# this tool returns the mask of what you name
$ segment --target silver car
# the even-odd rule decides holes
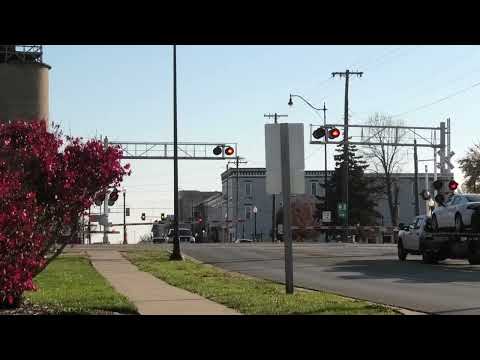
[[[432,214],[432,225],[433,231],[446,230],[453,230],[457,232],[461,232],[468,229],[474,230],[476,233],[480,228],[480,194],[463,194],[461,195],[455,195],[446,201],[446,203],[435,208]]]

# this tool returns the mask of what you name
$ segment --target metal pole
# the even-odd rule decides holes
[[[178,194],[178,151],[177,128],[177,80],[176,57],[176,45],[173,45],[173,109],[174,151],[174,220],[174,231],[173,250],[169,260],[183,260],[180,249],[180,244],[178,234],[179,223],[178,222],[179,203]]]
[[[420,212],[419,209],[419,205],[418,178],[418,164],[417,149],[417,145],[416,147],[417,142],[415,138],[414,143],[414,172],[415,170],[414,179],[414,186],[415,206],[415,215],[419,217]]]
[[[91,222],[90,218],[91,212],[91,206],[89,207],[88,216],[89,216],[88,221],[88,243],[90,246],[91,242]]]
[[[346,210],[345,208],[344,226],[348,226],[349,222],[349,183],[348,185],[349,179],[348,180],[349,175],[348,166],[349,164],[348,159],[349,155],[348,136],[348,100],[349,78],[349,71],[347,68],[345,75],[346,79],[345,86],[345,98],[344,121],[344,143],[343,152],[344,156],[343,183],[343,203],[345,204]],[[348,229],[346,229],[343,234],[344,236],[344,242],[348,242]]]
[[[328,210],[328,193],[327,184],[328,180],[327,173],[327,142],[328,136],[326,136],[326,139],[324,147],[324,186],[325,194],[324,198],[325,206],[325,210],[329,211]],[[324,117],[324,128],[326,133],[327,133],[326,124],[326,110],[327,110],[325,102],[324,103],[323,109]],[[328,230],[325,230],[325,241],[328,242]]]
[[[257,214],[255,211],[254,216],[254,239],[255,243],[257,240],[256,235],[257,237],[256,223],[257,225]]]
[[[123,193],[123,226],[124,234],[123,243],[124,245],[128,244],[127,240],[127,236],[126,219],[126,190],[124,190]]]
[[[230,241],[230,228],[228,220],[229,220],[229,189],[228,176],[229,164],[227,161],[226,168],[226,192],[227,196],[226,203],[226,219],[227,239],[229,243]]]
[[[446,135],[445,122],[441,122],[440,125],[440,152],[439,150],[440,156],[440,173],[443,174],[446,172],[446,164],[445,159],[446,153],[445,155],[446,146],[445,142],[446,138]]]
[[[236,162],[236,201],[235,220],[236,220],[235,225],[235,241],[238,240],[238,233],[239,207],[239,158],[237,155]]]
[[[289,146],[289,139],[288,124],[280,124],[281,157],[282,163],[282,184],[283,206],[283,231],[285,254],[285,274],[286,294],[292,294],[294,290],[293,283],[293,266],[292,241],[290,223],[290,169]]]
[[[429,191],[428,176],[428,165],[425,165],[425,190],[428,191]],[[429,202],[427,199],[425,202],[425,214],[430,217]]]
[[[108,222],[108,191],[107,191],[104,202],[104,211],[106,222],[105,220],[103,239],[103,243],[105,244],[109,244],[108,233],[109,229]],[[105,151],[108,147],[108,139],[106,136],[104,139],[104,143]]]

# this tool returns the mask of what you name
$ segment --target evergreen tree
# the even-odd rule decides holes
[[[382,195],[383,187],[375,178],[365,177],[365,171],[369,166],[362,156],[357,154],[357,146],[349,144],[348,158],[349,178],[349,225],[359,224],[364,225],[372,225],[377,224],[377,219],[381,216],[375,209],[378,200]],[[328,180],[326,191],[328,191],[328,203],[326,207],[324,205],[319,208],[319,214],[324,210],[328,210],[332,211],[333,220],[337,225],[342,225],[337,212],[337,204],[341,202],[343,189],[342,184],[344,158],[343,149],[343,144],[338,144],[334,157],[336,164],[335,171],[332,177]]]

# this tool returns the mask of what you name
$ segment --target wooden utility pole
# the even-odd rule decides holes
[[[414,181],[415,211],[415,215],[419,217],[420,212],[419,207],[419,201],[418,194],[419,196],[418,185],[418,165],[417,146],[417,142],[415,138],[414,143]]]
[[[343,153],[344,157],[343,172],[342,183],[343,181],[342,192],[342,201],[346,209],[344,218],[343,219],[343,225],[348,227],[349,223],[349,200],[348,202],[349,194],[348,178],[349,176],[348,164],[349,150],[348,143],[349,139],[348,134],[348,120],[349,88],[349,80],[351,75],[356,75],[360,78],[363,74],[363,72],[352,72],[347,69],[345,72],[332,72],[332,76],[334,77],[338,75],[340,78],[345,76],[345,97],[344,120],[344,140]],[[344,237],[344,242],[348,241],[348,230],[345,230],[343,235]]]
[[[272,193],[272,242],[276,242],[276,235],[277,231],[276,224],[276,195]],[[275,114],[265,114],[264,117],[269,118],[274,118],[274,123],[278,125],[278,118],[281,117],[288,117],[288,115],[286,115],[274,113]]]

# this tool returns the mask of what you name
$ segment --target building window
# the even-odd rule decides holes
[[[251,196],[252,194],[252,183],[248,182],[246,183],[245,184],[245,190],[246,196]]]
[[[318,189],[317,191],[318,184],[316,182],[312,182],[311,185],[311,194],[315,196],[319,195],[318,194]]]
[[[245,206],[245,219],[248,220],[251,218],[252,208],[251,206]]]

